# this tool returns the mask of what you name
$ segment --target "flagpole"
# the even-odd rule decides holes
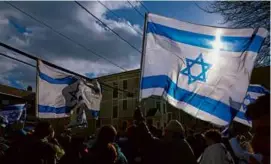
[[[144,57],[145,57],[146,47],[146,33],[147,25],[148,13],[145,13],[144,25],[143,30],[143,34],[142,49],[141,57],[140,72],[140,80],[139,93],[139,97],[138,99],[139,103],[143,104],[142,103],[142,94],[141,89],[142,81],[142,77],[144,73],[144,67],[143,67],[145,62]],[[146,117],[146,110],[144,107],[144,114]]]
[[[36,102],[35,100],[36,104],[35,106],[36,112],[36,117],[39,118],[38,103],[39,103],[38,98],[39,100],[39,61],[37,58],[36,63],[37,61],[36,74]]]

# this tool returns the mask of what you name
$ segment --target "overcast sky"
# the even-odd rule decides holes
[[[89,50],[93,51],[103,56],[119,66],[128,70],[136,69],[140,67],[140,60],[141,54],[100,24],[88,13],[73,2],[9,2],[39,20],[43,21],[57,31],[70,38],[84,47],[79,46],[59,35],[43,25],[4,2],[0,2],[0,41],[14,47],[78,73],[90,77],[96,77],[125,71],[99,57],[95,56]],[[116,32],[138,50],[141,50],[142,37],[144,18],[126,1],[102,1],[103,4],[114,12],[113,14],[98,2],[79,2]],[[216,26],[226,26],[219,23],[223,21],[221,16],[216,14],[208,14],[199,9],[194,2],[142,2],[147,9],[153,13],[193,23]],[[29,85],[35,86],[35,69],[29,66],[0,56],[0,83],[19,88],[25,88]],[[35,65],[35,62],[20,55],[0,47],[0,52]],[[131,2],[136,9],[143,14],[147,11],[139,2]],[[201,6],[206,6],[210,2],[197,2]],[[119,19],[115,15],[120,17]]]

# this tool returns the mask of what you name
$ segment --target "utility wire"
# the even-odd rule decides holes
[[[138,10],[137,10],[135,6],[133,6],[131,2],[128,0],[127,1],[134,10],[140,15],[144,18],[145,18],[143,14]]]
[[[4,43],[0,42],[0,46],[17,53],[29,58],[36,61],[40,60],[44,63],[50,66],[51,67],[55,68],[67,73],[72,74],[79,77],[83,78],[87,80],[94,80],[82,75],[69,70],[56,65],[44,60],[37,57],[28,53],[22,51],[18,49]],[[99,81],[100,84],[109,88],[113,89],[117,89],[119,91],[125,92],[131,95],[131,94],[135,94],[132,92],[130,92],[126,90],[120,89],[118,87],[114,87],[105,83]],[[25,62],[18,59],[17,59],[18,61],[28,65],[30,63],[25,63]],[[3,55],[1,56],[5,56],[7,55]],[[9,59],[13,59],[12,57]],[[32,65],[35,67],[38,67],[36,66]],[[95,78],[93,79],[97,79],[99,78]]]
[[[36,68],[36,66],[21,60],[15,58],[0,52],[0,55],[7,58],[14,60],[27,65],[32,67]]]
[[[148,13],[150,13],[150,12],[146,6],[140,1],[136,1],[139,2]]]
[[[141,53],[141,51],[125,39],[121,36],[115,31],[111,28],[105,23],[100,19],[97,17],[92,13],[85,7],[80,3],[77,1],[73,1],[84,10],[98,21],[104,26],[107,28],[113,33],[117,36],[122,40],[127,43],[127,44],[138,52]]]
[[[105,8],[117,18],[117,19],[121,19],[121,17],[112,10],[110,9],[104,4],[100,1],[98,0],[97,2]],[[128,25],[132,28],[142,36],[143,36],[143,33],[141,31],[135,30],[135,29],[132,25],[128,23]]]
[[[115,66],[125,71],[127,71],[126,69],[120,66],[103,56],[99,54],[88,48],[80,43],[77,42],[71,38],[67,36],[56,30],[44,22],[38,19],[26,12],[22,10],[16,6],[7,1],[3,1],[15,9],[26,15],[36,21],[48,28],[60,36],[61,36],[66,39],[82,48],[88,51],[89,52],[90,52],[96,56],[97,56],[105,60]]]
[[[149,14],[150,12],[150,11],[142,2],[138,1],[145,9]],[[167,40],[161,40],[168,43],[172,46],[178,48],[175,44],[173,44]],[[184,62],[183,59],[176,54],[174,53],[170,53],[180,59],[183,63]],[[126,1],[129,2],[130,5],[138,12],[140,13],[138,14],[142,14],[137,10],[136,9],[128,0]],[[154,30],[156,31],[156,28],[153,28],[155,29],[151,29]],[[156,26],[155,23],[154,26]]]
[[[38,67],[37,66],[26,62],[16,58],[10,56],[6,54],[0,52],[0,56],[2,56],[8,58],[12,60],[15,60],[16,61],[24,64],[30,66],[34,68]],[[108,91],[110,90],[107,90],[103,88],[103,90]],[[120,94],[119,91],[118,94]]]

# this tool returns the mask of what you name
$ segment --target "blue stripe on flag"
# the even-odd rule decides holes
[[[50,77],[49,76],[41,72],[39,72],[39,77],[44,80],[48,82],[48,83],[55,84],[66,84],[70,85],[77,81],[77,79],[73,77],[69,76],[64,78],[57,78],[59,79]]]
[[[250,92],[259,93],[266,94],[270,92],[264,88],[265,87],[254,85],[250,85],[248,88],[247,92]]]
[[[208,49],[213,49],[212,42],[216,41],[215,40],[215,36],[209,35],[190,32],[169,27],[159,24],[151,22],[148,22],[147,31],[147,33],[152,33],[166,37],[177,42]],[[257,52],[259,51],[264,40],[265,39],[259,36],[255,36],[252,41],[251,39],[253,38],[249,37],[241,37],[225,36],[221,36],[221,42],[226,45],[222,48],[220,49],[226,51],[239,52],[248,51]]]
[[[142,82],[141,89],[164,88],[168,95],[169,95],[176,100],[184,102],[198,109],[208,113],[228,122],[231,121],[232,117],[231,114],[231,110],[237,110],[232,108],[228,105],[220,101],[204,96],[195,93],[184,89],[177,86],[168,76],[164,75],[157,75],[159,76],[155,76],[143,77]],[[244,116],[240,115],[240,117],[245,118]]]
[[[246,117],[244,112],[241,112],[239,111],[236,116],[237,117],[241,119],[246,121],[250,121],[250,119]]]
[[[39,109],[39,113],[48,113],[63,114],[69,114],[71,110],[71,107],[63,106],[65,107],[54,107],[50,106],[38,105]]]
[[[91,113],[92,117],[96,118],[99,117],[99,111],[95,110],[91,110]]]

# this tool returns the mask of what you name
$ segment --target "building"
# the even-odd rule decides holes
[[[123,122],[131,123],[133,121],[133,117],[134,111],[139,104],[138,102],[139,94],[140,74],[140,70],[139,69],[116,74],[105,76],[98,78],[99,81],[106,84],[119,89],[114,89],[107,87],[103,87],[103,97],[101,105],[100,118],[97,122],[97,128],[103,125],[110,124],[114,125],[117,129],[121,128]],[[148,117],[155,120],[155,125],[162,126],[162,122],[166,122],[167,118],[166,113],[166,103],[159,98],[155,98],[153,97],[144,102],[143,106],[145,109],[143,112],[146,116],[149,109],[155,110],[155,112],[149,112]],[[119,91],[123,89],[125,91]]]
[[[133,119],[134,110],[139,103],[138,100],[139,97],[140,69],[99,77],[98,80],[103,83],[118,89],[113,89],[109,87],[103,86],[102,89],[103,98],[101,104],[100,116],[99,120],[95,120],[88,115],[88,129],[74,129],[74,133],[78,134],[87,135],[93,134],[97,129],[103,125],[112,124],[119,130],[124,122],[132,123]],[[184,125],[187,130],[192,129],[198,131],[200,131],[211,126],[209,123],[196,119],[181,110],[175,108],[159,97],[152,97],[143,101],[140,105],[144,107],[143,114],[149,119],[153,119],[154,125],[159,128],[163,128],[171,119],[177,119]],[[0,85],[0,99],[1,101],[0,106],[12,103],[23,103],[27,99],[32,104],[32,108],[28,110],[28,120],[36,120],[35,115],[35,93],[17,89],[8,86]],[[263,67],[259,68],[254,68],[251,79],[251,84],[260,84],[264,86],[268,89],[270,89],[270,67]],[[50,121],[56,130],[57,132],[63,130],[64,126],[69,123],[69,118],[64,118],[62,119],[50,119]]]
[[[140,69],[125,72],[101,77],[98,80],[113,87],[133,93],[132,95],[118,90],[106,87],[103,88],[103,99],[101,104],[101,108],[100,119],[96,123],[95,127],[99,127],[103,125],[110,124],[114,125],[114,126],[119,129],[124,121],[131,122],[133,115],[135,109],[138,104],[139,91],[140,77]],[[184,112],[175,108],[166,102],[162,99],[158,97],[152,97],[145,100],[141,105],[146,109],[143,111],[147,117],[154,120],[154,124],[158,127],[164,127],[167,122],[172,119],[176,119],[183,123],[186,129],[192,129],[198,131],[200,131],[211,126],[209,123],[196,119]],[[251,84],[260,84],[264,86],[268,89],[270,89],[270,67],[262,67],[254,69],[251,78]]]

